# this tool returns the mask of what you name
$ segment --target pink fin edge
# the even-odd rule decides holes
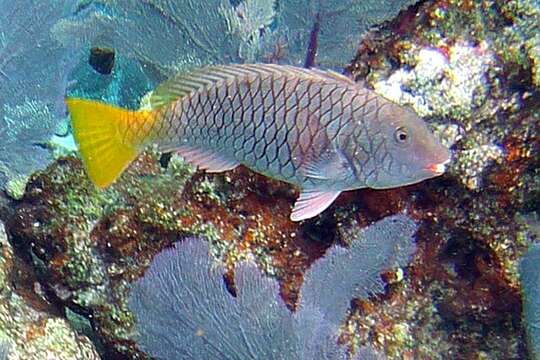
[[[292,221],[299,221],[311,218],[317,216],[329,207],[339,195],[342,191],[322,191],[311,190],[307,191],[302,191],[295,204],[290,217]]]

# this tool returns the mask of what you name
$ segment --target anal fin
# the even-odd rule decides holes
[[[292,221],[299,221],[314,217],[322,212],[330,206],[339,195],[341,191],[329,191],[307,190],[302,191],[295,204],[290,217]]]
[[[221,172],[231,170],[241,164],[236,159],[232,159],[224,155],[211,150],[209,150],[198,147],[184,145],[175,149],[186,161],[196,166],[200,169],[213,173]]]

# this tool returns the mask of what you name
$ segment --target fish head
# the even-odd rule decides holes
[[[371,118],[367,124],[371,152],[368,163],[367,176],[365,182],[368,187],[381,189],[402,186],[412,184],[441,175],[445,172],[445,165],[450,161],[451,153],[435,136],[428,128],[425,122],[412,110],[387,101],[380,107],[377,116]]]

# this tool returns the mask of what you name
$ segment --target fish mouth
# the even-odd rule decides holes
[[[450,161],[450,159],[448,159],[444,161],[444,162],[432,164],[426,167],[425,169],[435,175],[441,175],[445,172],[446,168],[446,166]]]

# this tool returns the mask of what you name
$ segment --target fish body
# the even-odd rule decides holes
[[[363,188],[387,188],[411,184],[442,174],[450,152],[438,142],[424,123],[413,111],[395,104],[341,75],[331,72],[276,65],[240,65],[212,66],[174,77],[156,88],[150,99],[152,110],[134,112],[87,100],[67,99],[73,123],[74,133],[90,176],[98,186],[108,186],[145,146],[155,142],[163,151],[177,151],[189,162],[209,172],[219,172],[232,169],[241,164],[257,172],[298,186],[302,190],[290,217],[295,221],[315,216],[328,207],[342,191]]]

